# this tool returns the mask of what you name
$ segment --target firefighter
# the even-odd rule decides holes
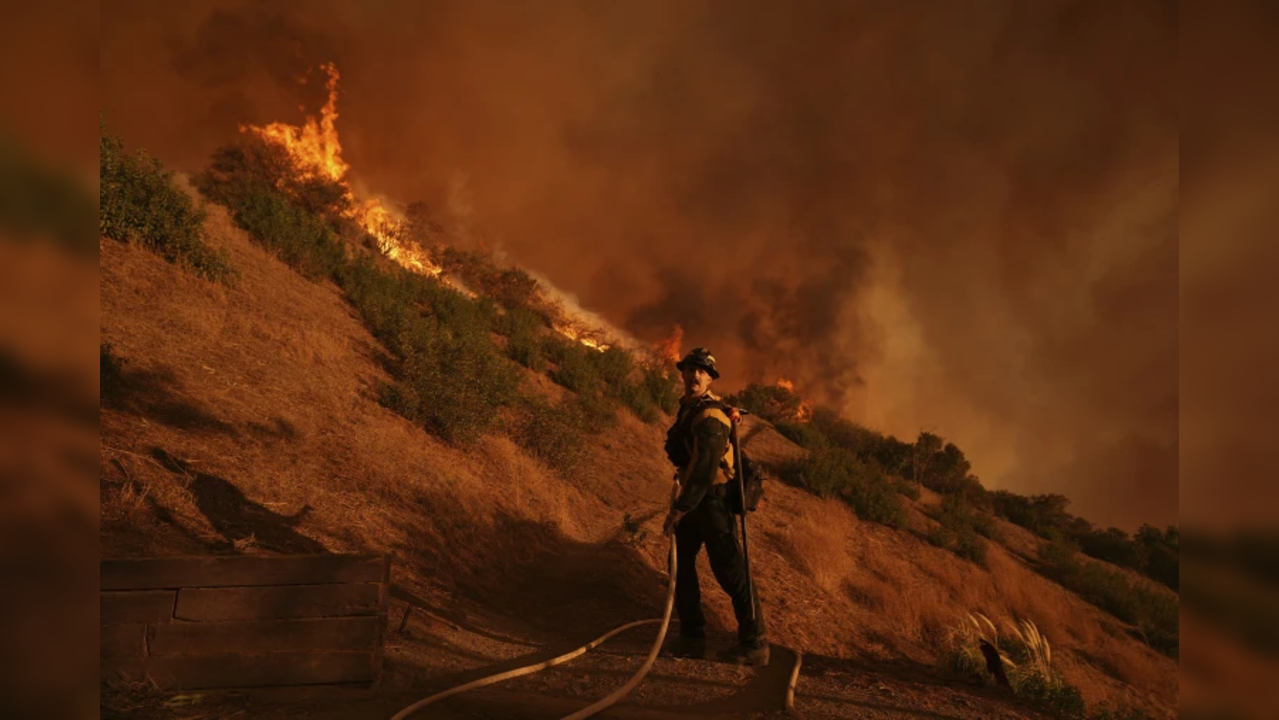
[[[706,655],[705,625],[696,560],[701,548],[705,546],[712,571],[719,585],[730,596],[738,626],[738,644],[720,654],[720,660],[762,667],[769,663],[769,646],[757,594],[749,577],[743,550],[739,542],[730,497],[735,478],[730,433],[736,412],[711,391],[711,383],[719,377],[714,357],[706,348],[695,348],[677,364],[683,380],[684,392],[677,417],[667,434],[666,453],[677,469],[680,490],[664,523],[664,534],[674,534],[678,559],[675,594],[675,605],[679,620],[680,634],[673,647],[675,657],[702,658]]]

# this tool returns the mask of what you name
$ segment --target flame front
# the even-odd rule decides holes
[[[665,339],[656,344],[657,353],[660,359],[670,364],[676,364],[680,359],[680,349],[682,344],[684,332],[681,325],[677,324],[673,327],[671,334]]]
[[[592,336],[588,331],[584,331],[569,324],[561,323],[557,323],[552,326],[554,330],[568,339],[579,343],[586,347],[602,352],[608,350],[610,346],[597,338]]]
[[[422,250],[405,246],[395,235],[404,223],[376,199],[361,200],[354,195],[345,179],[349,166],[341,157],[341,144],[336,127],[337,113],[337,87],[340,76],[335,65],[329,63],[319,67],[327,74],[326,88],[329,95],[318,119],[309,115],[301,127],[278,122],[263,126],[241,126],[241,132],[251,132],[263,140],[285,149],[302,179],[322,177],[340,184],[344,189],[351,208],[348,213],[377,243],[381,252],[394,261],[415,272],[439,276],[441,270]]]
[[[794,392],[794,383],[787,379],[783,378],[779,378],[776,383],[777,387],[792,393]]]

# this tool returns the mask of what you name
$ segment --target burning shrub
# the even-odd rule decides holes
[[[287,149],[253,134],[244,134],[236,143],[215,149],[210,166],[195,178],[195,184],[206,197],[234,209],[242,203],[245,195],[266,191],[278,191],[308,213],[319,215],[335,225],[351,213],[352,199],[346,187],[340,182],[322,174],[301,172]]]
[[[794,420],[799,416],[803,400],[789,388],[783,385],[766,385],[752,383],[738,393],[727,397],[726,401],[733,405],[744,408],[771,423],[788,420]]]
[[[224,250],[213,250],[201,237],[206,214],[192,198],[174,184],[172,173],[165,170],[159,160],[147,156],[144,152],[126,153],[121,139],[108,134],[100,120],[100,196],[99,227],[102,235],[117,241],[135,243],[161,255],[168,261],[188,268],[206,279],[224,282],[233,281],[238,275]]]
[[[459,278],[470,287],[492,298],[509,311],[524,310],[534,312],[541,317],[544,323],[549,322],[545,313],[535,311],[539,294],[537,281],[523,270],[515,267],[499,268],[491,257],[479,253],[443,246],[437,255],[440,265],[448,272]]]

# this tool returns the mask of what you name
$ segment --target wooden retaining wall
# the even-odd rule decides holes
[[[103,677],[149,678],[162,688],[181,689],[323,684],[377,685],[381,674],[389,592],[389,557],[366,555],[305,555],[301,556],[223,556],[106,560],[101,561],[101,671]]]

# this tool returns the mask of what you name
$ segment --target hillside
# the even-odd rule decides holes
[[[379,403],[381,385],[388,382],[388,349],[374,337],[334,284],[305,279],[238,229],[223,208],[209,204],[204,236],[241,274],[231,286],[204,280],[136,245],[101,240],[101,336],[122,363],[119,381],[104,391],[101,413],[101,552],[104,557],[217,553],[385,552],[393,556],[393,579],[419,606],[391,641],[386,685],[377,697],[339,705],[294,698],[260,706],[253,717],[386,717],[400,705],[478,674],[474,670],[659,614],[665,590],[664,545],[658,538],[671,472],[660,450],[664,423],[647,424],[621,409],[617,426],[587,444],[584,461],[567,474],[549,468],[502,432],[488,431],[468,448],[447,443]],[[807,717],[1035,717],[1038,710],[993,688],[938,668],[948,631],[970,612],[1033,621],[1053,644],[1053,664],[1091,706],[1104,701],[1171,718],[1177,707],[1177,663],[1138,641],[1124,624],[1034,571],[1030,533],[1001,521],[1007,544],[991,543],[985,569],[924,541],[934,494],[908,502],[910,531],[860,521],[847,505],[773,481],[763,510],[751,517],[752,562],[774,643],[806,654],[795,706]],[[568,697],[603,695],[630,673],[650,636],[648,630],[629,634],[572,664],[440,707],[463,718],[518,705],[537,717],[554,715]],[[661,659],[652,676],[627,700],[631,708],[694,704],[734,695],[742,717],[768,708],[762,691],[783,664],[784,650],[760,678],[735,669]],[[748,450],[772,465],[806,452],[760,420],[750,420]],[[521,391],[548,398],[568,393],[543,375],[520,367]],[[708,614],[724,634],[732,614],[722,593],[709,591]],[[392,607],[393,628],[406,610],[398,601]]]

